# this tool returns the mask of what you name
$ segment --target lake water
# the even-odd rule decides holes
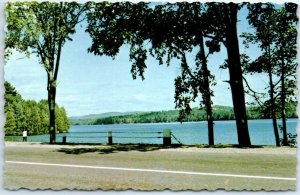
[[[108,138],[107,137],[108,131],[113,131],[113,143],[139,143],[162,144],[162,131],[165,129],[171,129],[173,135],[184,144],[208,144],[207,126],[207,122],[203,121],[204,122],[188,122],[180,124],[181,123],[160,123],[138,124],[125,124],[103,125],[84,125],[72,126],[68,133],[66,133],[67,138],[67,142],[84,143],[107,143]],[[248,122],[251,141],[253,145],[275,145],[274,133],[272,124],[272,120],[267,119],[261,120],[249,120]],[[215,121],[214,130],[215,144],[238,144],[236,126],[234,119],[229,121]],[[296,134],[297,122],[298,119],[287,119],[287,129],[288,133]],[[37,136],[30,136],[27,141],[49,142],[49,135],[39,135]],[[61,142],[63,134],[57,134],[57,142]],[[177,143],[177,141],[172,137],[172,143]],[[278,125],[281,125],[281,121],[278,119]],[[280,137],[282,137],[282,133],[280,133]]]

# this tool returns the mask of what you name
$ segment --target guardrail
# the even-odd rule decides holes
[[[149,139],[161,139],[162,137],[162,144],[166,146],[172,144],[172,136],[180,145],[181,143],[172,133],[171,129],[166,129],[162,131],[143,131],[145,132],[137,131],[117,131],[97,132],[74,132],[64,133],[62,137],[62,142],[63,144],[67,144],[67,138],[86,138],[84,139],[93,138],[107,138],[107,144],[110,145],[114,144],[115,137],[116,138],[120,139],[124,138]],[[78,134],[81,134],[81,133],[86,135],[90,133],[95,134],[105,134],[107,135],[99,136],[78,136]],[[148,136],[133,136],[129,134],[148,134]],[[72,134],[77,134],[77,135],[73,136]],[[159,135],[154,135],[157,134]]]

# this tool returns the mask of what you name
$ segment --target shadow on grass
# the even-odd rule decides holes
[[[250,147],[242,147],[238,145],[225,145],[219,144],[211,146],[212,145],[189,145],[173,144],[169,146],[166,146],[158,144],[115,144],[111,145],[93,144],[87,144],[89,145],[96,146],[92,148],[90,147],[83,147],[65,148],[61,148],[56,151],[61,152],[62,152],[66,154],[72,154],[77,155],[87,153],[94,153],[96,152],[100,154],[108,154],[120,152],[137,151],[142,152],[146,152],[153,151],[161,149],[180,148],[187,148],[191,147],[202,148],[234,148],[247,149]],[[265,146],[252,146],[249,148],[262,148]],[[80,144],[69,144],[67,145],[71,145],[75,146]]]
[[[169,148],[179,148],[183,146],[181,145],[177,145],[175,144],[170,146],[166,146],[153,144],[116,144],[112,145],[103,145],[100,147],[88,148],[84,147],[78,148],[80,147],[72,148],[62,148],[56,151],[61,152],[68,154],[73,154],[77,155],[87,153],[94,153],[96,152],[100,154],[107,154],[121,152],[133,151],[146,152]]]
[[[242,149],[257,148],[262,148],[265,146],[257,145],[253,145],[249,147],[243,147],[237,144],[232,144],[228,145],[230,144],[226,145],[219,144],[215,145],[196,145],[193,147],[202,148],[237,148]]]

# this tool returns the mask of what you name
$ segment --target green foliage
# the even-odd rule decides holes
[[[249,14],[247,17],[249,24],[256,30],[252,33],[243,33],[244,43],[248,48],[250,44],[257,44],[261,50],[261,55],[257,58],[244,64],[244,72],[252,74],[255,73],[268,73],[269,78],[269,92],[270,100],[265,101],[266,112],[272,112],[280,107],[281,99],[277,98],[283,94],[286,102],[295,101],[296,87],[296,71],[297,63],[296,59],[297,51],[296,46],[297,30],[296,28],[298,20],[296,14],[297,5],[292,3],[287,3],[280,8],[275,8],[273,4],[269,3],[258,3],[256,4],[248,4]]]
[[[280,142],[282,146],[284,146],[297,147],[297,133],[293,134],[291,133],[287,133],[287,143],[284,142],[286,141],[282,138],[280,138]],[[283,127],[281,126],[280,125],[280,129],[281,133],[283,131]]]
[[[69,127],[70,129],[71,123],[67,117],[67,115],[66,111],[64,107],[58,107],[57,105],[56,110],[56,121],[57,131],[61,133],[61,132],[68,131]]]
[[[5,39],[5,49],[15,49],[29,56],[32,53],[36,54],[42,64],[47,72],[53,72],[55,68],[55,57],[59,55],[60,49],[67,40],[71,40],[70,35],[75,33],[75,26],[77,23],[81,14],[84,10],[82,5],[75,2],[70,3],[62,2],[58,3],[54,2],[40,2],[33,1],[31,2],[7,2],[5,8],[7,27]]]
[[[75,2],[39,2],[35,1],[25,2],[7,2],[5,7],[6,21],[5,52],[5,60],[7,60],[13,49],[24,54],[28,57],[32,54],[35,54],[39,60],[39,62],[44,68],[47,74],[47,85],[49,108],[49,115],[50,143],[55,143],[56,124],[55,119],[55,101],[56,95],[57,79],[59,68],[62,48],[67,41],[72,41],[71,35],[75,33],[75,26],[84,19],[83,14],[86,11],[90,4],[89,3],[81,4]],[[32,111],[26,110],[26,117],[37,114],[37,110]],[[38,126],[32,127],[34,133],[37,131]]]
[[[208,69],[206,60],[208,56],[205,54],[204,47],[206,46],[209,50],[208,54],[220,51],[220,43],[215,40],[210,38],[204,41],[204,37],[209,38],[205,35],[212,33],[210,29],[211,25],[205,21],[209,18],[206,14],[206,4],[202,4],[198,2],[192,3],[186,3],[164,4],[151,7],[146,3],[138,3],[120,2],[114,3],[102,2],[94,4],[94,10],[88,13],[88,26],[87,31],[90,35],[93,41],[91,46],[88,51],[98,55],[106,55],[114,57],[118,54],[120,47],[124,44],[129,44],[131,48],[129,57],[132,62],[132,67],[131,71],[134,79],[139,75],[143,80],[146,67],[147,55],[151,55],[157,59],[161,65],[165,62],[169,66],[172,59],[179,59],[181,62],[181,75],[175,79],[175,95],[176,107],[182,109],[180,113],[182,120],[191,112],[190,102],[194,101],[201,93],[202,97],[202,104],[210,109],[212,103],[211,98],[212,92],[209,86],[214,85],[214,78]],[[188,65],[186,57],[186,53],[190,53],[194,49],[199,50],[195,58],[195,63]]]
[[[296,83],[296,72],[298,63],[297,62],[297,22],[298,24],[297,9],[298,5],[293,3],[285,3],[283,7],[275,12],[275,16],[277,19],[277,28],[275,40],[275,46],[273,51],[274,55],[274,59],[278,65],[275,68],[275,72],[278,77],[280,77],[280,85],[276,89],[280,95],[280,100],[281,106],[285,107],[284,104],[292,101],[296,102],[296,92],[297,88]],[[284,107],[280,109],[285,109]]]
[[[29,135],[45,134],[49,132],[49,111],[48,104],[47,100],[42,100],[38,102],[31,100],[24,100],[21,96],[16,90],[9,82],[5,82],[5,95],[4,93],[5,100],[5,104],[4,108],[6,117],[6,120],[4,128],[6,136],[18,136],[22,135],[22,130],[27,130]],[[70,122],[67,117],[65,109],[56,105],[57,113],[56,119],[57,130],[60,132],[67,131],[70,127]]]
[[[87,30],[92,38],[92,45],[89,49],[89,52],[99,55],[106,55],[114,57],[118,54],[120,47],[124,44],[129,44],[131,48],[129,57],[132,62],[132,75],[135,80],[138,74],[143,80],[148,53],[158,60],[160,64],[165,64],[170,65],[171,59],[179,59],[181,62],[181,73],[175,80],[175,98],[176,108],[180,108],[180,120],[184,120],[191,112],[190,103],[199,98],[201,106],[204,106],[207,117],[209,132],[209,139],[213,142],[213,129],[212,102],[211,98],[213,93],[210,87],[215,84],[213,76],[207,66],[208,55],[220,51],[222,42],[227,47],[230,78],[230,82],[232,90],[235,115],[237,122],[238,136],[242,135],[245,137],[239,138],[241,144],[246,146],[251,145],[248,133],[241,65],[239,54],[239,49],[236,26],[237,20],[237,12],[240,6],[238,4],[212,3],[203,4],[198,2],[190,3],[182,2],[173,4],[167,3],[151,7],[145,3],[140,3],[136,4],[127,2],[113,3],[106,2],[95,4],[94,10],[88,14],[88,28]],[[194,49],[198,50],[194,65],[188,64],[186,57],[187,53],[191,53]]]
[[[96,55],[104,55],[114,56],[118,54],[120,47],[124,44],[129,44],[131,48],[129,56],[132,62],[131,72],[134,80],[139,75],[143,80],[146,67],[146,61],[149,54],[158,60],[160,65],[164,63],[169,66],[172,59],[179,59],[181,62],[181,74],[175,78],[175,107],[180,109],[179,116],[179,121],[184,121],[192,111],[190,104],[198,99],[200,100],[199,104],[205,108],[206,116],[208,122],[209,136],[209,144],[213,145],[213,132],[212,97],[213,93],[210,87],[215,85],[214,78],[208,68],[207,60],[209,54],[220,51],[220,44],[213,36],[207,40],[208,36],[211,32],[211,24],[205,22],[207,18],[206,11],[207,5],[198,2],[190,3],[178,3],[172,4],[168,3],[155,6],[152,9],[148,4],[142,3],[137,4],[125,2],[126,3],[100,3],[95,5],[95,11],[88,14],[88,21],[89,25],[87,30],[90,34],[93,40],[92,45],[88,50]],[[187,57],[187,53],[191,54],[194,49],[198,51],[194,58],[194,63],[188,63]],[[157,122],[164,119],[158,118]]]
[[[244,43],[248,48],[250,43],[257,44],[261,50],[261,55],[256,59],[249,63],[249,60],[244,67],[245,72],[252,74],[255,73],[267,73],[269,80],[268,92],[269,96],[263,103],[254,90],[249,90],[262,108],[265,115],[271,115],[273,119],[273,123],[276,140],[276,145],[279,146],[280,144],[277,126],[276,116],[280,113],[280,118],[282,118],[283,127],[282,128],[284,140],[284,145],[287,145],[286,116],[286,112],[288,105],[296,101],[295,99],[296,89],[296,69],[297,65],[296,54],[297,54],[296,43],[297,32],[296,27],[298,19],[296,13],[297,5],[292,3],[287,3],[283,6],[276,9],[274,5],[270,3],[259,3],[255,4],[248,4],[249,14],[247,17],[249,24],[256,30],[252,33],[245,33],[241,36],[245,38]]]
[[[292,147],[297,147],[297,134],[288,133],[287,136],[288,141],[288,145]]]
[[[288,103],[287,101],[286,108],[286,114],[288,118],[297,118],[297,112],[296,107],[297,109],[297,102],[293,101],[289,101]]]
[[[13,134],[17,133],[16,131],[17,127],[16,120],[13,107],[12,105],[7,105],[5,109],[6,117],[6,122],[4,127],[5,131],[5,134],[8,135],[15,135]]]

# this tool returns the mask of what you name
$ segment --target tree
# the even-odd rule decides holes
[[[296,77],[296,42],[297,33],[296,26],[297,20],[296,13],[297,5],[290,3],[286,4],[280,8],[276,9],[271,3],[263,4],[261,3],[257,4],[248,4],[249,12],[248,21],[255,28],[256,32],[244,34],[247,42],[257,43],[261,49],[262,53],[257,59],[252,62],[248,68],[248,71],[253,72],[267,72],[269,79],[269,95],[270,99],[265,102],[266,108],[265,113],[270,112],[273,123],[276,145],[280,145],[279,135],[277,125],[276,115],[279,111],[282,119],[283,145],[287,145],[288,141],[286,127],[286,113],[287,103],[295,101]],[[274,82],[274,77],[278,79]]]
[[[245,102],[245,92],[243,82],[243,75],[241,63],[241,57],[239,50],[239,46],[237,32],[237,14],[242,5],[231,3],[226,4],[224,3],[208,3],[207,16],[207,23],[210,24],[210,36],[214,37],[214,41],[218,43],[223,43],[226,48],[227,52],[227,57],[226,66],[229,71],[229,75],[230,79],[227,81],[230,85],[233,103],[234,113],[237,128],[238,140],[239,145],[243,147],[247,147],[251,146],[251,143],[249,134],[248,125]]]
[[[31,135],[43,134],[47,133],[49,125],[48,120],[49,122],[49,111],[48,104],[47,100],[42,100],[37,103],[36,101],[32,100],[24,100],[20,94],[17,91],[10,83],[6,81],[5,84],[5,92],[4,96],[6,101],[4,107],[6,116],[5,129],[5,135],[18,135],[18,136],[22,135],[22,131],[26,129],[29,133]],[[70,127],[70,122],[67,116],[65,109],[56,105],[56,109],[59,115],[60,119],[56,121],[59,130],[63,131],[67,131]]]
[[[39,112],[40,118],[41,128],[39,129],[39,133],[43,134],[47,133],[47,132],[49,128],[49,112],[48,101],[46,100],[40,100],[38,103],[38,108],[39,106],[40,114]]]
[[[25,123],[24,128],[27,130],[30,135],[35,135],[40,133],[41,124],[40,111],[37,102],[34,100],[25,100],[27,101],[23,101],[23,106],[25,121],[24,119]]]
[[[5,127],[5,135],[15,135],[16,133],[16,119],[15,119],[13,106],[10,104],[5,107],[5,109],[6,119],[4,129]]]
[[[286,146],[288,145],[287,129],[286,124],[286,110],[287,102],[291,101],[291,102],[295,101],[296,87],[296,76],[297,58],[296,60],[297,52],[297,30],[296,28],[298,20],[297,15],[297,4],[291,3],[285,3],[283,7],[276,12],[277,23],[276,24],[277,29],[275,45],[276,45],[274,53],[278,57],[276,58],[278,65],[277,74],[280,78],[280,89],[278,90],[280,95],[280,102],[281,106],[280,109],[282,121],[283,140],[282,144]]]
[[[201,93],[202,99],[200,103],[200,107],[204,106],[206,114],[206,119],[208,123],[208,141],[209,145],[214,145],[213,117],[211,96],[214,96],[210,86],[215,85],[213,76],[208,69],[208,64],[207,59],[210,54],[220,51],[220,45],[215,43],[211,40],[206,40],[204,39],[207,32],[205,20],[205,5],[198,3],[177,3],[175,4],[167,4],[162,8],[158,7],[154,13],[159,20],[155,21],[164,21],[158,25],[157,29],[158,31],[153,33],[159,35],[161,27],[169,26],[164,33],[164,40],[158,36],[151,39],[153,44],[152,48],[157,54],[158,60],[162,61],[162,58],[165,54],[168,58],[166,62],[169,66],[171,57],[181,59],[181,75],[175,79],[175,100],[177,108],[181,108],[179,117],[180,121],[186,118],[186,115],[191,113],[190,102],[195,100]],[[195,66],[194,70],[190,68],[191,66],[187,64],[186,54],[199,46],[199,50],[195,58]],[[206,55],[205,45],[209,51]]]
[[[247,17],[250,25],[255,29],[255,33],[244,33],[243,36],[246,40],[245,39],[245,44],[251,43],[255,44],[256,43],[258,44],[262,52],[261,56],[260,56],[250,64],[247,71],[251,73],[252,72],[259,72],[257,73],[265,72],[268,74],[269,80],[269,100],[265,102],[265,112],[270,113],[272,120],[275,138],[276,146],[280,146],[279,134],[278,129],[276,117],[276,108],[275,87],[279,82],[274,83],[274,78],[276,63],[273,58],[276,58],[272,52],[272,50],[274,47],[276,26],[275,24],[276,20],[275,13],[276,11],[274,7],[275,6],[270,3],[265,4],[259,3],[255,4],[248,4],[249,14]]]
[[[5,81],[4,84],[5,92],[4,96],[5,102],[5,106],[9,105],[7,104],[11,104],[15,101],[21,101],[22,99],[21,95],[16,91],[15,87],[12,86],[9,82]]]
[[[21,133],[25,126],[25,118],[23,109],[23,104],[24,102],[21,96],[17,91],[9,82],[5,81],[4,85],[5,89],[5,93],[4,95],[5,101],[4,110],[6,115],[5,132],[6,135],[18,135]]]
[[[56,116],[56,121],[57,131],[61,133],[68,130],[70,127],[70,122],[67,117],[66,111],[65,111],[64,107],[62,107],[56,106],[56,111],[57,109]]]
[[[13,49],[26,54],[28,56],[31,54],[35,54],[39,59],[39,61],[43,66],[47,74],[47,90],[48,94],[49,120],[50,143],[55,143],[56,139],[55,118],[55,106],[56,94],[57,80],[60,63],[61,53],[62,48],[66,41],[71,40],[70,35],[75,34],[75,27],[82,19],[82,14],[87,8],[89,4],[79,4],[75,2],[68,3],[64,2],[57,3],[53,2],[44,2],[40,3],[36,2],[8,2],[5,9],[6,15],[7,28],[5,42],[6,54]]]
[[[40,129],[42,128],[41,121],[40,110],[36,102],[35,101],[34,107],[32,109],[32,116],[31,114],[32,119],[30,119],[36,123],[34,124],[32,124],[32,132],[34,135],[41,134],[41,130]]]
[[[194,17],[190,20],[184,12],[177,12],[184,3],[179,3],[172,7],[168,4],[151,8],[144,3],[135,4],[125,3],[105,3],[96,4],[94,11],[88,17],[88,21],[89,25],[87,30],[90,34],[93,40],[92,46],[88,50],[96,55],[106,55],[114,57],[119,51],[121,44],[127,44],[131,45],[130,54],[130,58],[133,62],[131,71],[135,80],[137,74],[144,79],[143,74],[146,67],[147,51],[146,45],[148,41],[152,43],[150,54],[154,56],[163,64],[162,59],[167,54],[167,64],[172,57],[179,58],[181,62],[182,69],[187,72],[189,68],[185,61],[185,51],[191,51],[191,47],[194,46],[193,40],[198,40],[197,45],[204,45],[200,43],[202,36],[213,39],[205,45],[218,50],[221,41],[227,47],[228,59],[228,65],[230,76],[230,84],[232,93],[235,116],[238,133],[238,141],[241,146],[251,146],[247,122],[241,64],[236,26],[237,20],[237,12],[240,7],[236,4],[213,3],[207,4],[208,8],[204,12],[204,17]],[[203,57],[204,49],[200,49],[198,63],[201,62],[201,69],[203,77],[201,85],[204,99],[208,105],[211,105],[209,85],[209,79],[210,75],[207,69],[206,61]],[[177,80],[177,85],[179,97],[181,92],[188,93],[187,88],[191,86],[196,86],[192,82],[198,81],[195,79],[181,79],[187,76],[182,74]],[[180,107],[188,108],[187,102],[191,101],[195,95],[191,97],[178,98]],[[192,9],[193,16],[197,16],[199,8],[196,4],[192,4],[190,8]],[[196,29],[193,34],[185,29]],[[197,39],[190,39],[191,35],[196,35]],[[181,14],[181,17],[175,18],[176,14]],[[212,122],[212,117],[207,116],[209,121]],[[199,26],[195,25],[194,21],[198,21]],[[209,116],[210,114],[209,108],[206,110]],[[182,19],[180,24],[177,19]],[[192,74],[188,74],[192,78]],[[191,83],[186,83],[187,80]]]
[[[130,58],[133,62],[131,71],[134,79],[136,79],[137,74],[144,80],[143,74],[146,67],[147,51],[158,60],[161,65],[166,57],[166,64],[169,65],[172,58],[178,58],[181,62],[181,75],[175,79],[175,99],[177,108],[181,108],[179,120],[183,121],[187,115],[191,113],[190,102],[195,100],[202,93],[202,103],[205,108],[208,124],[209,144],[214,145],[213,130],[213,121],[211,96],[213,95],[209,85],[213,85],[213,77],[207,67],[207,58],[209,54],[220,50],[219,46],[210,41],[204,41],[204,34],[205,28],[201,18],[203,6],[199,3],[195,3],[191,4],[187,3],[167,4],[150,9],[148,5],[143,3],[133,4],[127,2],[125,3],[104,3],[96,4],[95,8],[95,12],[90,13],[88,19],[89,26],[87,30],[90,34],[93,40],[92,46],[88,50],[96,55],[104,55],[115,56],[119,51],[120,46],[127,43],[131,45],[130,54]],[[186,58],[186,54],[192,51],[195,47],[200,47],[195,59],[196,68],[191,70]],[[206,55],[204,47],[206,43],[209,48],[209,53]],[[147,42],[151,42],[151,46],[147,48]],[[194,30],[197,25],[201,27]]]
[[[227,49],[228,59],[228,66],[230,78],[229,85],[230,83],[232,96],[235,116],[238,134],[238,139],[239,145],[248,147],[251,146],[251,143],[249,134],[245,103],[245,96],[243,84],[243,77],[242,73],[240,56],[237,32],[237,14],[239,7],[239,5],[232,3],[223,6],[225,25],[225,45]]]

